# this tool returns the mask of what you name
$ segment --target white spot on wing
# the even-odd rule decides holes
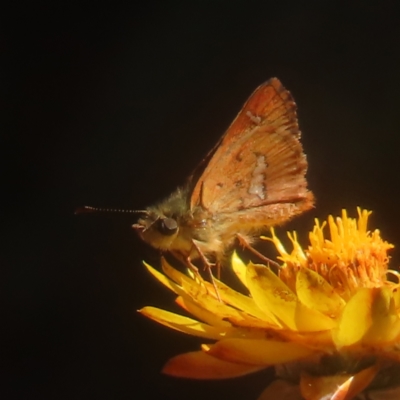
[[[261,122],[261,117],[255,115],[249,111],[247,111],[246,114],[250,119],[251,121],[257,125],[259,125]]]
[[[265,179],[265,174],[267,166],[264,155],[260,155],[257,157],[256,166],[252,173],[252,178],[250,182],[250,186],[247,193],[257,195],[260,199],[265,200],[265,189],[263,183]]]

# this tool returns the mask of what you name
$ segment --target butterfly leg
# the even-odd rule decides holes
[[[197,280],[200,285],[204,286],[207,291],[207,289],[205,286],[204,280],[200,273],[199,274],[199,270],[192,262],[190,256],[185,256],[182,254],[178,252],[171,252],[174,257],[181,263],[185,266],[190,269],[194,276]]]
[[[251,246],[245,238],[240,234],[236,234],[240,244],[251,252],[264,262],[273,266],[278,269],[280,269],[280,264],[275,261],[265,256],[258,251],[252,246]]]
[[[218,289],[215,282],[213,274],[211,269],[213,265],[207,259],[195,240],[192,240],[192,245],[199,255],[199,256],[208,272],[209,273],[210,281],[214,288],[216,296],[219,302],[222,302]],[[188,258],[189,259],[189,263],[191,263],[190,259],[190,255]]]
[[[222,264],[220,262],[216,262],[215,265],[216,270],[217,268],[217,279],[220,280],[221,280],[221,272]]]

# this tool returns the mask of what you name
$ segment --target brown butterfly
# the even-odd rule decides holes
[[[237,236],[249,243],[258,235],[272,226],[281,224],[313,207],[314,201],[313,194],[308,190],[305,176],[308,164],[300,140],[300,134],[296,113],[296,105],[290,93],[285,89],[277,78],[272,78],[257,88],[245,104],[239,114],[217,144],[210,152],[183,188],[179,188],[165,200],[140,212],[142,216],[133,227],[143,240],[155,248],[173,253],[180,258],[189,262],[200,257],[207,263],[211,260],[221,262]]]

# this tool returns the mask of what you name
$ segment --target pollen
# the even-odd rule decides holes
[[[300,268],[307,268],[316,272],[328,282],[343,296],[347,298],[353,294],[359,287],[379,287],[383,285],[393,285],[388,279],[388,265],[389,259],[387,252],[395,246],[383,240],[378,229],[371,231],[367,230],[368,222],[371,212],[358,208],[358,219],[349,218],[346,210],[342,210],[342,216],[335,218],[331,215],[322,224],[317,218],[313,229],[309,234],[310,245],[304,251],[297,240],[296,233],[287,233],[294,247],[289,254],[271,229],[272,236],[269,240],[273,242],[280,254],[280,258],[284,263],[280,272],[280,278],[290,285]]]

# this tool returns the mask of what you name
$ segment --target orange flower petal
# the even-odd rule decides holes
[[[392,342],[397,339],[400,334],[400,320],[396,312],[391,290],[391,289],[383,287],[373,289],[373,299],[371,309],[372,325],[362,341],[372,344],[384,346],[386,344]]]
[[[232,324],[218,316],[210,310],[201,306],[197,303],[189,298],[180,296],[174,301],[178,304],[188,312],[200,320],[212,326],[218,327],[222,327],[226,328],[232,326]]]
[[[167,362],[162,371],[163,373],[177,377],[195,379],[221,379],[234,378],[256,372],[265,368],[258,366],[228,362],[211,356],[201,351],[182,354],[174,357]]]
[[[331,331],[327,331],[301,332],[303,333],[287,330],[279,332],[280,336],[281,337],[288,341],[291,341],[305,346],[312,349],[327,353],[333,353],[336,349],[332,339]]]
[[[196,297],[194,301],[204,308],[205,308],[213,313],[218,316],[225,319],[240,320],[246,319],[243,312],[224,303],[218,300],[213,296],[205,294],[201,294]],[[226,299],[221,290],[220,294],[222,299]],[[252,309],[257,308],[253,301]],[[214,290],[214,288],[210,288],[209,290]],[[253,300],[248,298],[251,302]]]
[[[226,303],[246,313],[259,319],[267,324],[271,325],[269,326],[281,327],[281,325],[274,316],[270,313],[266,315],[263,310],[260,309],[254,299],[248,296],[246,296],[232,289],[228,286],[221,282],[215,279],[216,285],[222,300]],[[211,286],[208,290],[214,290]]]
[[[274,340],[265,340],[237,339],[223,339],[211,346],[207,353],[221,359],[233,362],[239,362],[257,365],[262,365],[266,366],[290,362],[305,358],[315,353],[315,351],[295,343],[287,342],[282,342]]]
[[[371,309],[373,298],[373,289],[369,288],[360,288],[348,302],[345,307],[339,320],[337,328],[332,331],[334,341],[337,347],[339,348],[352,345],[360,341],[368,330],[372,324]]]
[[[164,275],[145,262],[143,262],[143,263],[148,271],[160,282],[165,286],[175,293],[179,294],[182,290],[178,285],[169,279]]]
[[[399,314],[400,310],[400,288],[398,285],[392,289],[392,295],[394,302],[395,309],[396,309]]]
[[[217,340],[225,337],[229,332],[234,331],[235,328],[214,327],[183,316],[160,309],[152,307],[145,307],[138,311],[149,318],[150,318],[159,323],[181,332],[192,335],[205,338]]]
[[[275,318],[277,317],[290,329],[296,331],[319,331],[331,329],[336,323],[330,318],[320,313],[301,304],[296,295],[290,290],[286,284],[267,267],[250,263],[247,270],[247,281],[249,289],[255,301],[261,310],[263,310],[268,316],[273,313]]]
[[[232,256],[231,261],[232,268],[236,275],[245,287],[247,287],[246,275],[246,271],[247,267],[244,262],[240,259],[236,252],[237,251],[234,251]]]
[[[302,268],[297,272],[296,283],[296,292],[299,299],[306,306],[329,316],[334,317],[340,314],[346,303],[337,293],[331,285],[320,275],[316,272],[306,268]]]
[[[163,272],[170,278],[181,286],[182,288],[189,296],[194,297],[202,293],[208,293],[205,287],[204,282],[200,282],[180,272],[171,266],[163,256],[161,261]]]

